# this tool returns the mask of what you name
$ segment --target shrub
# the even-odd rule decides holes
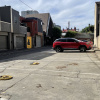
[[[72,31],[68,31],[65,36],[66,37],[75,37],[77,33],[78,32]]]

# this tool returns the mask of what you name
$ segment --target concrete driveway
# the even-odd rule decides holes
[[[0,62],[0,76],[3,75],[9,75],[13,76],[13,79],[4,81],[0,80],[0,94],[1,100],[100,100],[100,61],[92,50],[84,53],[82,53],[78,51],[65,51],[62,53],[57,53],[50,48],[52,47],[42,47],[44,48],[39,48],[32,51],[23,51],[23,53],[19,52],[16,52],[21,55],[15,56],[13,58],[14,53],[10,55],[13,57],[10,57],[9,55],[8,59],[4,59],[6,58],[6,53],[4,58]],[[29,64],[34,62],[38,62],[41,64],[37,65],[31,65]]]

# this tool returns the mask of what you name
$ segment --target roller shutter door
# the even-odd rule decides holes
[[[36,36],[36,47],[41,47],[41,36]]]
[[[16,47],[17,49],[21,49],[24,48],[24,37],[17,36],[16,39]]]
[[[2,50],[9,49],[7,47],[7,43],[8,37],[6,36],[0,36],[0,50]]]

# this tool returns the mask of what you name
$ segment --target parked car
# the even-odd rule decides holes
[[[60,39],[56,39],[53,43],[53,49],[57,51],[55,52],[63,52],[63,50],[80,50],[80,52],[86,52],[86,50],[90,50],[92,48],[93,44],[90,42],[84,42],[80,40],[78,40],[74,38],[58,38]]]

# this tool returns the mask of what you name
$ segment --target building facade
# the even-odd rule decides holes
[[[43,23],[43,29],[44,41],[44,45],[49,45],[53,43],[53,35],[52,30],[54,26],[53,23],[52,19],[49,13],[41,13],[37,14],[32,14],[25,16],[29,18],[29,17],[33,17],[41,19]]]
[[[26,38],[27,28],[23,26],[20,25],[19,12],[11,8],[11,6],[3,6],[5,7],[0,7],[0,50],[15,49],[21,49],[26,47]]]
[[[34,17],[30,17],[28,18],[24,18],[22,21],[22,23],[25,23],[27,27],[27,37],[31,36],[32,38],[32,47],[40,47],[44,45],[43,32],[42,24],[42,20],[39,19]],[[29,35],[29,33],[30,33],[30,34]]]

